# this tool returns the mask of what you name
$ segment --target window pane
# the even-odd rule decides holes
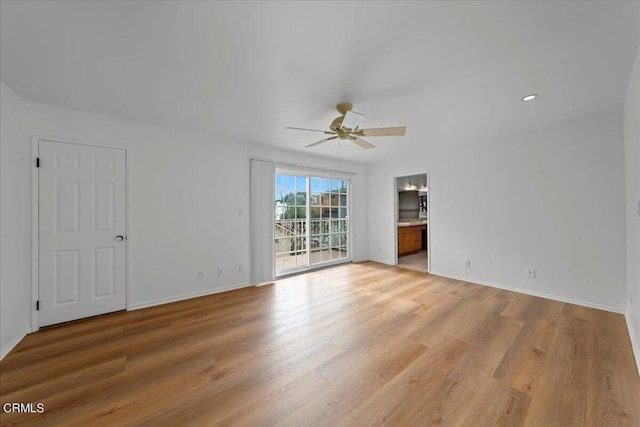
[[[306,177],[302,176],[297,176],[296,179],[296,190],[299,191],[306,191]]]
[[[282,188],[286,193],[290,193],[295,192],[295,178],[294,176],[284,175],[283,178],[283,183]]]
[[[310,241],[310,250],[312,251],[320,247],[320,237],[318,236],[311,236]]]
[[[346,246],[342,246],[340,249],[340,253],[342,258],[348,258],[348,253],[347,248]]]
[[[279,238],[281,239],[276,239],[276,253],[280,253],[287,252],[291,250],[291,239],[289,238]]]
[[[320,244],[321,248],[328,248],[329,246],[330,241],[329,240],[329,235],[324,234],[326,235],[320,235]]]
[[[304,191],[298,191],[296,194],[295,201],[296,205],[305,207],[306,205],[306,192]]]
[[[321,179],[315,177],[311,177],[313,178],[310,178],[310,182],[311,190],[313,193],[317,193],[321,192]]]

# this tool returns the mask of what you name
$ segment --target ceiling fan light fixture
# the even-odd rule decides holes
[[[406,126],[394,127],[361,129],[359,126],[365,115],[351,111],[352,107],[352,103],[341,103],[335,106],[341,116],[334,119],[329,127],[330,130],[324,130],[294,127],[286,127],[286,129],[317,132],[332,136],[308,145],[305,147],[313,147],[332,140],[345,141],[350,141],[362,148],[367,149],[375,148],[375,146],[361,137],[367,137],[404,136],[406,131]],[[418,189],[414,183],[413,189]]]
[[[535,100],[539,95],[537,94],[530,94],[528,95],[527,95],[520,99],[524,102],[526,102]]]

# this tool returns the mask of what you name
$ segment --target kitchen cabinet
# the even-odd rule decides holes
[[[422,225],[423,226],[413,226],[399,227],[397,228],[398,236],[398,255],[400,256],[417,252],[422,249],[422,229],[426,230],[426,226]]]

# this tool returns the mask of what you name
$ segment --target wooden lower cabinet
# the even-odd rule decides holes
[[[411,253],[415,250],[414,247],[414,237],[413,232],[405,232],[405,229],[414,227],[403,227],[398,229],[398,255],[402,255],[406,254]]]
[[[400,256],[417,252],[422,249],[422,230],[427,228],[422,224],[421,226],[416,226],[398,227],[398,255]]]

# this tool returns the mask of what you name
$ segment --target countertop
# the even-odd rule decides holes
[[[397,223],[397,227],[402,227],[415,226],[426,225],[428,220],[424,219],[407,219],[405,220],[399,220]]]

